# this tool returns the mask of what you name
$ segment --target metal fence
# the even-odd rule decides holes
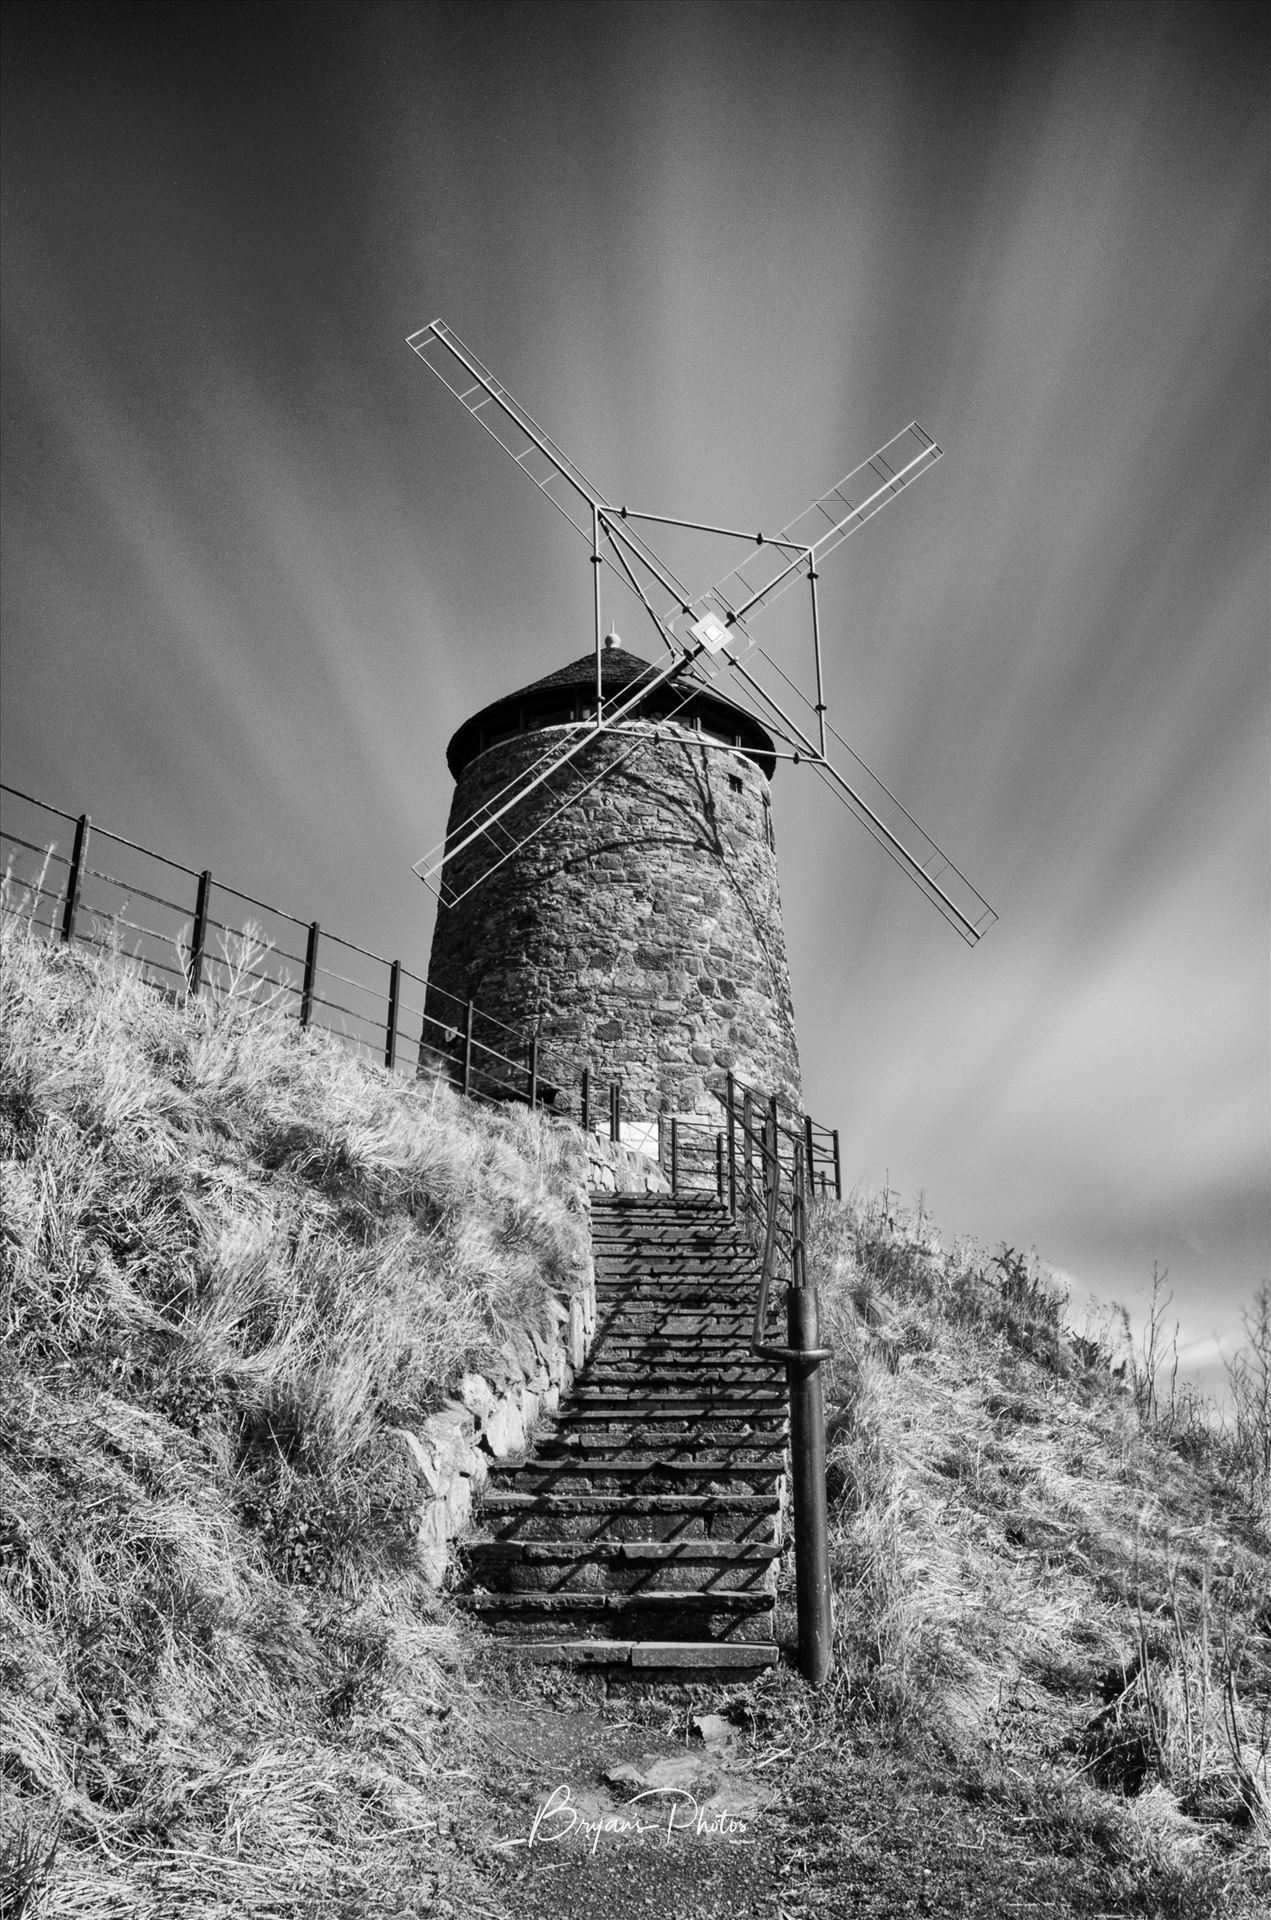
[[[172,996],[233,991],[334,1034],[351,1049],[412,1077],[421,1071],[445,1077],[468,1094],[541,1103],[535,1039],[436,986],[406,966],[215,878],[210,870],[197,871],[92,822],[87,815],[74,816],[7,785],[0,785],[0,848],[7,905],[49,938],[116,952]]]
[[[623,1138],[622,1089],[618,1083],[597,1084],[587,1064],[541,1072],[537,1034],[508,1025],[404,966],[320,926],[106,829],[0,782],[0,855],[6,904],[49,939],[115,952],[171,997],[234,992],[334,1034],[353,1050],[405,1075],[440,1077],[471,1097],[530,1104],[576,1118],[585,1131]],[[657,1123],[657,1155],[675,1191],[711,1192],[745,1217],[762,1181],[752,1179],[747,1132],[754,1095],[735,1088],[730,1075],[720,1097],[728,1131],[706,1116],[670,1116]],[[837,1132],[784,1110],[776,1117],[784,1152],[798,1139],[812,1192],[841,1194]]]

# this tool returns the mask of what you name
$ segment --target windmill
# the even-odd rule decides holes
[[[534,837],[622,763],[611,758],[593,775],[578,764],[589,744],[602,735],[627,735],[623,756],[648,751],[652,736],[634,717],[658,688],[700,689],[702,678],[729,677],[729,699],[750,708],[784,744],[778,756],[809,768],[856,817],[968,944],[975,945],[997,918],[983,897],[830,723],[824,685],[817,581],[822,561],[940,459],[942,450],[917,422],[912,422],[774,536],[612,505],[440,318],[407,338],[408,345],[588,543],[594,582],[596,696],[592,715],[558,731],[548,746],[413,868],[444,904],[452,905],[486,882]],[[658,637],[661,654],[637,683],[604,701],[602,574],[612,575],[634,599]],[[715,585],[697,593],[684,586],[640,530],[645,525],[682,529],[744,543],[748,553]],[[760,614],[799,580],[808,585],[808,689],[762,646],[753,629]],[[532,825],[517,824],[525,800],[545,788],[551,808],[535,805]],[[451,862],[478,849],[482,857],[466,861],[461,893],[446,878]]]

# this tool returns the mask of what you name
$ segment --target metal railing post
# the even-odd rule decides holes
[[[716,1196],[722,1206],[725,1196],[725,1171],[724,1136],[722,1132],[717,1132],[715,1136],[716,1182]]]
[[[742,1114],[743,1148],[743,1202],[745,1229],[748,1233],[752,1231],[751,1219],[754,1203],[753,1170],[753,1104],[751,1092],[748,1087],[743,1093]]]
[[[75,921],[79,903],[84,868],[91,827],[90,817],[83,813],[76,822],[71,859],[68,871],[62,925],[62,940],[68,944],[74,937]]]
[[[201,990],[202,970],[207,935],[212,878],[210,870],[203,870],[198,881],[187,977],[187,993],[192,997],[198,996]]]
[[[842,1201],[842,1187],[840,1153],[839,1129],[833,1128],[833,1158],[835,1199]]]
[[[529,1052],[529,1104],[532,1112],[537,1105],[538,1099],[538,1050],[539,1046],[538,1037],[534,1036],[530,1041]]]
[[[611,1082],[609,1089],[610,1119],[610,1139],[613,1144],[620,1144],[621,1118],[621,1103],[620,1086],[618,1082]]]
[[[462,1067],[462,1093],[466,1096],[471,1093],[474,1016],[474,1003],[470,997],[466,1002]]]
[[[395,1065],[396,1046],[400,999],[401,961],[393,960],[390,969],[384,1064],[391,1070]]]
[[[778,1098],[774,1091],[769,1098],[764,1126],[764,1146],[766,1155],[770,1155],[772,1161],[780,1163],[781,1143]]]
[[[672,1117],[670,1123],[671,1192],[673,1196],[678,1195],[678,1168],[679,1124],[677,1118]]]
[[[591,1074],[589,1066],[584,1065],[581,1077],[581,1128],[585,1135],[591,1132]]]
[[[735,1079],[730,1070],[726,1076],[728,1191],[728,1204],[731,1217],[735,1220],[737,1211],[736,1121],[735,1106]]]
[[[803,1124],[803,1144],[805,1172],[809,1193],[815,1196],[815,1177],[816,1155],[813,1124],[811,1117],[805,1114]]]
[[[305,1028],[312,1022],[320,931],[319,923],[315,920],[308,928],[300,1011],[300,1024]]]
[[[813,1357],[820,1344],[817,1290],[791,1286],[787,1299],[788,1344],[798,1355],[786,1360],[790,1413],[791,1491],[796,1563],[796,1600],[800,1672],[808,1683],[818,1687],[828,1675],[832,1654],[832,1600],[828,1557],[825,1422],[819,1357]]]

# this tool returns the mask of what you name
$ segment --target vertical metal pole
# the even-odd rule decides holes
[[[462,1061],[462,1091],[465,1096],[471,1093],[474,1016],[474,1002],[469,998],[466,1003],[463,1052]]]
[[[842,1186],[840,1152],[839,1132],[836,1127],[833,1131],[833,1150],[834,1186],[836,1200],[842,1201]]]
[[[671,1181],[671,1188],[673,1196],[678,1194],[678,1120],[672,1116],[670,1123]]]
[[[815,1147],[813,1125],[810,1117],[805,1114],[803,1130],[804,1167],[808,1193],[815,1198],[816,1177],[815,1172]]]
[[[538,1052],[539,1044],[538,1037],[534,1036],[530,1041],[529,1054],[529,1104],[532,1112],[538,1103]]]
[[[74,937],[76,913],[78,909],[85,862],[91,827],[90,817],[85,813],[77,819],[70,864],[68,870],[62,925],[62,940],[68,944]]]
[[[621,1115],[621,1100],[619,1083],[611,1081],[609,1090],[610,1100],[610,1138],[612,1143],[620,1145]]]
[[[320,930],[319,923],[315,920],[308,929],[300,1011],[300,1024],[305,1027],[311,1024],[314,1000]]]
[[[591,1129],[591,1077],[589,1065],[582,1068],[581,1085],[581,1127],[584,1134],[589,1134]]]
[[[726,1076],[728,1180],[728,1200],[730,1215],[735,1221],[737,1212],[736,1121],[735,1104],[735,1083],[733,1074],[729,1071]]]
[[[765,1144],[774,1161],[780,1161],[781,1144],[778,1099],[774,1092],[769,1098],[767,1119],[765,1131]]]
[[[600,515],[598,507],[593,504],[593,549],[590,561],[593,567],[594,601],[596,688],[596,723],[599,728],[603,718],[602,708],[603,668],[602,662],[603,646],[601,599],[601,576],[602,555],[600,548]]]
[[[808,575],[811,593],[816,685],[816,700],[815,709],[818,719],[820,750],[823,757],[826,753],[826,705],[824,701],[818,603],[816,585],[818,577],[810,555]]]
[[[796,1358],[786,1362],[790,1407],[791,1487],[796,1559],[796,1597],[800,1671],[809,1684],[819,1687],[829,1672],[832,1650],[832,1603],[828,1559],[828,1537],[825,1473],[825,1423],[819,1358]],[[787,1299],[788,1346],[802,1354],[813,1353],[820,1346],[817,1290],[791,1287]]]
[[[201,989],[202,970],[209,918],[209,908],[212,879],[210,870],[203,870],[198,882],[187,979],[187,991],[190,997],[197,997]]]
[[[752,1212],[754,1203],[753,1180],[753,1105],[751,1092],[748,1087],[743,1093],[742,1114],[743,1148],[743,1201],[745,1226],[748,1232],[752,1231]]]
[[[718,1132],[715,1137],[716,1156],[716,1193],[718,1201],[723,1204],[725,1196],[725,1171],[724,1136],[722,1132]]]
[[[396,1043],[399,1012],[401,965],[400,960],[393,960],[390,969],[384,1064],[391,1070],[395,1066]]]

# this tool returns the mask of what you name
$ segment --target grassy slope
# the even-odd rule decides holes
[[[478,1364],[572,1284],[584,1169],[574,1135],[404,1086],[253,1008],[244,991],[177,1010],[115,967],[32,946],[10,928],[5,952],[6,1366],[2,1430],[5,1821],[9,1868],[43,1883],[33,1910],[50,1915],[480,1912],[503,1905],[474,1852],[477,1835],[514,1827],[496,1677],[414,1567],[411,1520],[420,1492],[395,1429],[429,1411],[464,1366]],[[814,1258],[833,1346],[831,1484],[838,1625],[835,1682],[819,1702],[782,1673],[733,1698],[733,1711],[774,1754],[768,1859],[784,1912],[897,1913],[916,1874],[929,1912],[1214,1915],[1262,1911],[1270,1686],[1266,1480],[1255,1447],[1232,1448],[1185,1422],[1169,1443],[1144,1427],[1104,1348],[1063,1331],[1061,1305],[1025,1262],[940,1251],[928,1229],[882,1205],[822,1209]],[[519,1710],[542,1720],[585,1699],[560,1678],[524,1676]],[[623,1914],[621,1876],[598,1911]],[[962,1838],[922,1850],[933,1828]]]
[[[465,1368],[493,1360],[515,1330],[544,1323],[550,1295],[568,1296],[584,1241],[580,1199],[587,1169],[576,1135],[402,1084],[251,1005],[250,983],[181,1009],[117,965],[34,943],[11,921],[4,933],[4,1330],[0,1562],[5,1866],[12,1880],[46,1879],[39,1911],[50,1914],[213,1913],[424,1910],[462,1796],[468,1655],[461,1628],[421,1580],[412,1546],[421,1488],[397,1430],[428,1414]],[[52,1875],[27,1871],[53,1853]]]
[[[832,1346],[830,1470],[838,1651],[833,1716],[844,1729],[870,1725],[933,1738],[973,1800],[990,1778],[1008,1815],[1033,1826],[1038,1848],[1102,1863],[1089,1897],[1127,1912],[1260,1913],[1271,1896],[1266,1867],[1271,1820],[1267,1759],[1271,1738],[1271,1493],[1253,1435],[1224,1436],[1194,1417],[1174,1420],[1168,1436],[1139,1418],[1147,1385],[1126,1353],[1115,1371],[1107,1345],[1064,1327],[1064,1302],[1035,1267],[1008,1250],[991,1262],[971,1246],[944,1252],[929,1227],[882,1201],[823,1210],[816,1221],[815,1263]]]

